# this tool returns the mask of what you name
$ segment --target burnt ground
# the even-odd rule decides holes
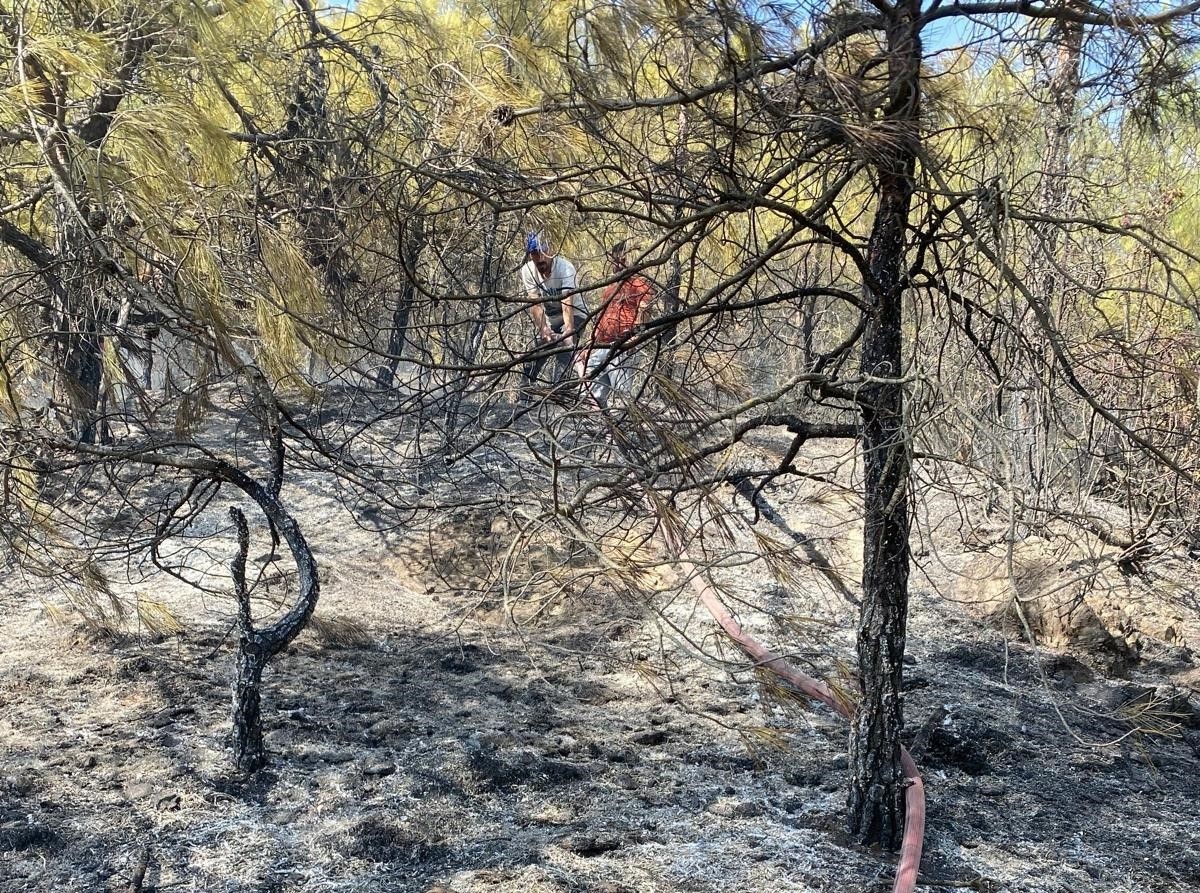
[[[225,773],[229,653],[214,636],[194,633],[165,642],[64,646],[64,631],[49,632],[18,664],[9,651],[3,684],[2,891],[125,889],[142,848],[150,853],[147,889],[254,890],[425,890],[440,882],[453,890],[612,891],[749,889],[858,891],[884,884],[892,860],[848,845],[841,832],[845,732],[831,716],[780,712],[763,703],[753,687],[701,668],[672,696],[631,675],[619,640],[598,655],[574,653],[570,636],[532,663],[525,650],[392,635],[369,647],[327,647],[310,640],[294,647],[269,677],[268,741],[275,756],[270,770],[247,787]],[[906,712],[916,728],[940,706],[946,711],[916,746],[930,795],[925,875],[937,882],[1013,891],[1184,891],[1200,885],[1200,784],[1196,771],[1200,734],[1156,739],[1139,734],[1107,747],[1084,746],[1067,735],[1049,700],[1059,700],[1080,737],[1100,741],[1128,734],[1129,724],[1088,714],[1126,696],[1120,685],[1058,677],[1047,692],[1029,650],[982,640],[914,647]],[[786,749],[754,748],[727,727],[769,725],[786,734]]]
[[[775,700],[750,674],[705,659],[666,634],[650,609],[640,613],[598,594],[573,602],[535,629],[518,630],[493,618],[466,616],[477,600],[463,589],[421,585],[405,572],[404,544],[356,528],[316,486],[291,493],[328,577],[320,609],[325,633],[306,632],[267,672],[265,713],[272,766],[248,786],[229,776],[227,746],[232,640],[220,617],[229,604],[208,599],[177,635],[101,637],[47,616],[31,584],[11,574],[0,591],[0,891],[125,891],[145,856],[144,891],[429,891],[524,893],[692,891],[858,891],[887,889],[895,857],[852,846],[842,833],[846,730],[828,711]],[[930,812],[921,890],[966,889],[1042,893],[1191,891],[1200,888],[1200,730],[1194,706],[1153,696],[1170,666],[1147,664],[1126,680],[1101,677],[1073,658],[1030,648],[982,627],[945,596],[945,555],[915,579],[905,700],[910,742],[926,779]],[[833,619],[819,666],[852,653],[852,608],[831,596],[814,605],[758,574],[740,570],[738,584],[764,608],[811,612],[823,606]],[[824,529],[796,492],[776,498],[798,528]],[[751,628],[770,641],[771,629],[743,609]],[[703,618],[691,617],[698,638],[712,633]],[[691,602],[679,597],[670,610],[691,615]],[[1162,652],[1186,666],[1186,647]]]

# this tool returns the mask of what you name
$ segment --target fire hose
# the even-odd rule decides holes
[[[744,631],[705,576],[698,571],[684,546],[674,542],[669,533],[663,535],[675,560],[692,585],[707,611],[722,629],[754,662],[757,667],[767,670],[803,694],[823,703],[848,720],[853,712],[845,702],[837,698],[827,685],[790,665],[783,657],[771,651],[753,637]],[[924,787],[918,768],[907,749],[901,747],[901,767],[908,783],[905,793],[905,820],[899,862],[891,893],[914,893],[921,859],[926,812]]]
[[[699,572],[682,542],[677,541],[669,526],[663,525],[662,536],[670,554],[688,579],[708,612],[722,629],[758,667],[771,673],[798,691],[826,705],[847,720],[852,720],[852,708],[837,697],[827,685],[792,666],[780,655],[773,652],[744,630],[721,599],[705,575]],[[901,746],[900,763],[907,785],[905,791],[904,828],[896,874],[891,893],[913,893],[917,882],[922,853],[926,813],[924,786],[918,767],[907,749]],[[652,515],[658,516],[654,500],[644,493],[644,500]],[[585,385],[584,394],[596,408],[600,409]],[[613,445],[621,449],[620,439],[612,439]]]

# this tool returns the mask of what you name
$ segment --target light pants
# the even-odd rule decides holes
[[[630,353],[626,351],[615,352],[610,348],[596,347],[589,352],[586,369],[592,394],[601,404],[607,404],[610,393],[617,391],[627,395],[632,392],[633,372]]]

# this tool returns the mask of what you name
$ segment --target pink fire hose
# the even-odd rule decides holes
[[[852,717],[849,706],[837,698],[826,684],[793,667],[781,656],[771,651],[743,630],[704,575],[698,572],[686,549],[673,543],[668,533],[665,538],[681,569],[688,577],[706,609],[722,629],[758,666],[766,669],[799,691],[825,704],[848,720]],[[908,750],[901,747],[901,767],[909,783],[905,793],[905,820],[900,857],[891,893],[913,893],[916,885],[922,852],[926,810],[923,782],[918,769]]]

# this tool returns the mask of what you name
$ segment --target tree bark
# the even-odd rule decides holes
[[[59,232],[57,254],[67,260],[69,270],[60,313],[60,327],[65,343],[62,372],[65,386],[77,415],[73,421],[77,439],[84,444],[108,442],[107,426],[100,412],[103,371],[101,356],[102,341],[101,328],[111,322],[98,283],[106,274],[102,268],[97,272],[95,256],[88,250],[89,242],[100,237],[80,221],[79,214],[86,215],[92,199],[83,183],[73,186],[75,208],[60,200],[58,207]],[[119,67],[110,80],[102,84],[90,114],[78,127],[78,136],[89,147],[99,147],[109,134],[116,114],[154,41],[130,23]],[[63,171],[70,169],[65,159],[65,143],[60,143],[61,134],[54,134],[48,144],[50,156],[55,156]]]
[[[248,776],[255,773],[266,764],[261,713],[261,678],[268,656],[254,634],[249,636],[243,635],[239,642],[233,698],[232,718],[234,763],[238,772]]]
[[[274,428],[271,433],[272,475],[267,488],[225,463],[218,463],[211,477],[230,482],[252,498],[262,511],[272,528],[287,544],[298,571],[298,593],[296,601],[285,615],[269,627],[256,629],[253,622],[246,579],[246,565],[249,548],[249,529],[243,513],[235,506],[230,509],[238,540],[238,548],[231,564],[231,571],[238,603],[238,624],[240,632],[232,705],[233,753],[236,770],[247,776],[260,770],[267,762],[263,739],[261,708],[261,678],[266,665],[295,638],[308,623],[319,597],[319,576],[312,552],[293,517],[283,507],[279,499],[283,469],[283,448],[281,434]]]
[[[476,315],[468,340],[460,354],[449,344],[446,357],[447,362],[464,370],[474,366],[482,345],[488,316],[488,308],[499,287],[499,278],[496,273],[496,240],[500,225],[499,211],[494,209],[489,229],[485,234],[478,287],[479,298]],[[459,417],[463,399],[467,388],[471,384],[469,376],[459,373],[452,373],[446,390],[445,407],[445,431],[442,451],[444,456],[450,456],[458,435]]]
[[[672,152],[674,188],[678,196],[687,195],[687,173],[689,162],[688,142],[690,138],[690,125],[685,106],[681,105],[677,113],[677,128]],[[683,278],[683,265],[681,255],[683,248],[682,244],[675,247],[671,252],[668,278],[663,290],[663,314],[669,317],[677,313],[681,306]],[[666,326],[658,338],[663,346],[672,346],[677,335],[678,322]],[[677,227],[683,215],[682,205],[677,204],[672,213],[672,222]],[[685,78],[690,78],[691,71],[690,58],[683,60]]]
[[[393,387],[396,372],[405,350],[409,320],[416,293],[417,265],[426,240],[423,222],[415,215],[408,223],[403,241],[401,262],[404,281],[392,317],[387,349],[387,360],[377,369],[376,384],[382,391]]]
[[[95,260],[87,248],[94,237],[76,217],[74,209],[61,200],[55,209],[58,217],[57,254],[63,261],[63,288],[57,308],[56,331],[62,352],[58,372],[59,384],[71,411],[69,422],[76,438],[83,444],[97,443],[98,420],[102,375],[100,325],[104,321],[103,271],[96,269]]]
[[[866,295],[869,307],[863,341],[861,369],[872,380],[860,392],[865,483],[863,594],[857,643],[862,700],[852,721],[849,750],[850,776],[847,829],[859,842],[896,848],[902,828],[904,781],[900,753],[900,735],[903,724],[901,681],[907,618],[910,522],[907,495],[911,450],[904,414],[902,321],[907,222],[913,195],[918,135],[921,46],[916,24],[920,2],[908,0],[896,8],[887,29],[888,94],[883,123],[886,153],[877,165],[878,204],[868,245],[869,282]]]
[[[1050,101],[1046,123],[1038,208],[1047,218],[1064,217],[1069,213],[1068,177],[1077,99],[1079,91],[1084,25],[1065,18],[1054,23],[1049,39],[1054,51],[1053,69],[1047,85]],[[1045,338],[1033,327],[1028,339],[1039,347],[1039,356],[1030,359],[1017,356],[1016,381],[1012,415],[1012,473],[1016,486],[1041,494],[1053,472],[1049,465],[1055,453],[1056,427],[1051,394],[1053,382],[1043,377],[1053,375],[1053,359]],[[1031,272],[1031,291],[1050,319],[1056,320],[1064,302],[1058,297],[1062,287],[1059,269],[1063,259],[1062,232],[1055,223],[1044,223],[1037,229]],[[1072,0],[1066,6],[1078,8],[1080,4]]]

